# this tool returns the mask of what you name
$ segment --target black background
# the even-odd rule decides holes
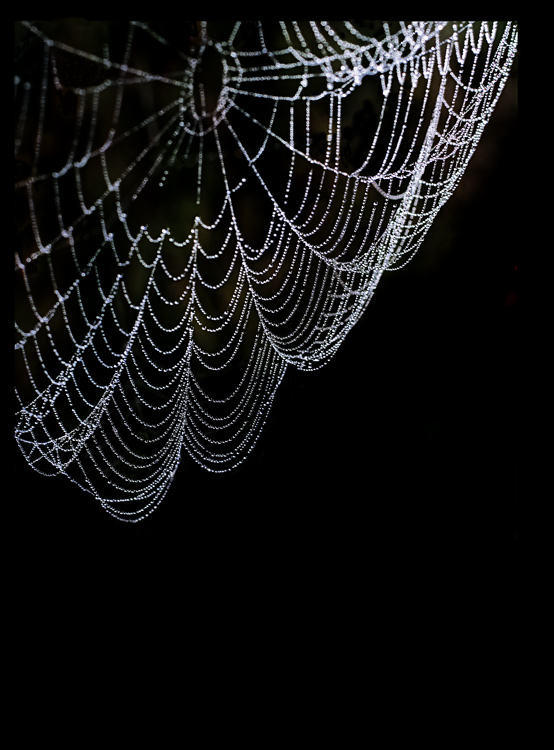
[[[146,597],[155,590],[177,601],[189,601],[192,590],[217,598],[247,590],[254,599],[273,590],[308,596],[315,590],[353,591],[362,602],[371,602],[377,590],[402,598],[427,592],[437,598],[454,589],[491,594],[500,590],[513,592],[521,580],[520,394],[522,328],[519,289],[521,240],[515,186],[518,181],[517,78],[511,78],[461,185],[433,227],[417,258],[403,271],[384,276],[364,318],[350,334],[332,363],[315,374],[288,372],[264,434],[249,461],[233,474],[212,476],[185,459],[167,496],[152,517],[138,524],[124,524],[108,516],[95,501],[64,478],[44,479],[27,467],[15,446],[13,473],[16,516],[9,528],[14,570],[24,559],[29,596],[101,599],[106,595]]]

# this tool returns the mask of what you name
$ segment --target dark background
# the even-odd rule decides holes
[[[290,371],[278,396],[266,430],[249,461],[232,474],[212,476],[185,459],[165,500],[150,518],[138,524],[123,524],[105,513],[91,497],[63,478],[46,479],[31,471],[14,447],[15,521],[9,526],[15,569],[24,559],[29,595],[47,598],[57,592],[65,598],[130,592],[171,591],[168,596],[186,600],[194,589],[216,597],[248,588],[254,598],[277,588],[304,596],[318,590],[355,591],[362,602],[371,601],[377,590],[400,597],[425,593],[438,598],[455,589],[491,595],[500,590],[513,594],[521,580],[520,376],[522,331],[519,288],[521,240],[515,187],[520,166],[517,124],[517,80],[511,79],[460,187],[439,218],[415,260],[405,270],[384,276],[362,322],[351,332],[332,364],[313,374]]]

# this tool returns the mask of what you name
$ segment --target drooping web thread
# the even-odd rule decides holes
[[[513,22],[96,22],[74,20],[20,23],[16,49],[15,194],[16,439],[29,464],[44,474],[62,473],[93,494],[115,517],[132,521],[146,517],[165,496],[184,452],[209,471],[226,472],[244,461],[256,443],[288,365],[309,371],[327,363],[365,310],[383,272],[401,267],[417,252],[434,219],[459,182],[506,81],[516,49],[517,29]]]

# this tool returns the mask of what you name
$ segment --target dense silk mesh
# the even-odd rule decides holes
[[[505,84],[516,49],[518,28],[511,22],[104,22],[72,20],[21,23],[16,26],[15,125],[15,273],[16,439],[29,464],[44,474],[63,473],[94,494],[109,512],[125,520],[140,520],[155,508],[168,489],[184,451],[209,471],[226,472],[244,461],[257,441],[287,367],[314,370],[329,361],[365,310],[384,271],[403,267],[419,249],[436,215],[458,185]]]

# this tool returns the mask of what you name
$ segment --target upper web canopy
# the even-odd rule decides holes
[[[517,26],[511,22],[102,22],[71,20],[19,23],[16,28],[15,216],[17,236],[15,271],[16,438],[29,463],[44,474],[64,473],[95,495],[109,512],[128,521],[149,515],[166,493],[184,451],[210,471],[227,471],[243,461],[256,443],[288,365],[311,370],[327,363],[366,308],[383,272],[401,267],[415,255],[438,212],[456,188],[508,77],[517,42]]]

